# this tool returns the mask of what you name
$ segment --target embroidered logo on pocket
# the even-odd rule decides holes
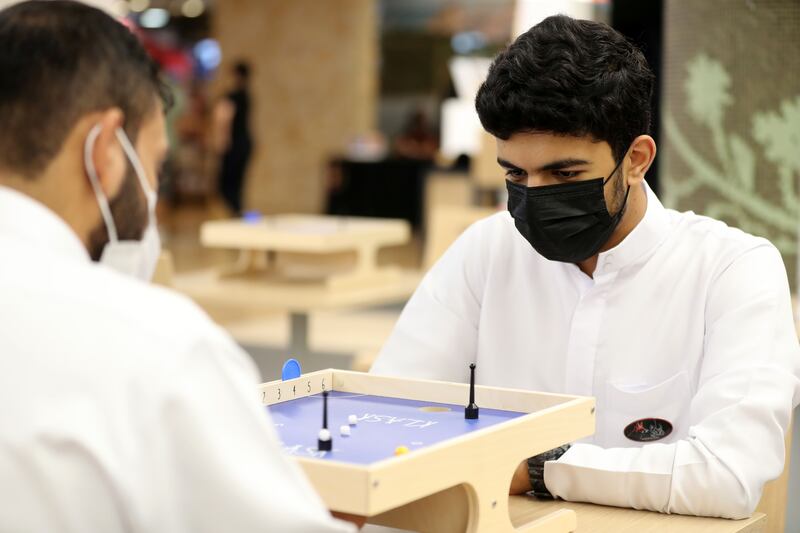
[[[673,430],[672,424],[667,420],[656,418],[645,418],[633,422],[624,428],[624,433],[625,437],[631,440],[639,442],[650,442],[659,440],[664,438],[671,434]]]

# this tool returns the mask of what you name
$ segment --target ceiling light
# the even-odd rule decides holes
[[[166,9],[154,8],[147,9],[140,17],[139,23],[143,28],[156,29],[165,27],[169,23],[170,17],[169,13]]]
[[[150,0],[130,0],[129,5],[130,10],[134,12],[142,12],[150,7]]]
[[[205,10],[205,5],[203,0],[186,0],[183,4],[181,8],[181,12],[185,17],[194,18],[200,16]]]

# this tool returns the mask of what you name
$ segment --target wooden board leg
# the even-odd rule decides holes
[[[501,501],[493,500],[487,497],[487,491],[476,492],[471,486],[463,484],[440,492],[368,519],[369,523],[422,533],[570,533],[576,530],[577,520],[575,513],[570,510],[562,509],[516,528],[512,524],[508,511],[507,496]]]
[[[381,514],[368,519],[369,523],[422,533],[465,533],[470,513],[469,496],[466,485],[459,485]]]
[[[489,485],[484,483],[475,489],[473,500],[477,512],[470,512],[471,520],[467,532],[472,533],[571,533],[577,529],[577,518],[573,510],[559,510],[517,527],[512,522],[509,510],[508,484]]]

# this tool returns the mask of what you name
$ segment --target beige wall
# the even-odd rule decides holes
[[[328,156],[341,150],[350,136],[372,129],[375,122],[377,91],[377,26],[375,1],[371,0],[226,0],[215,2],[213,28],[223,50],[222,72],[226,72],[229,64],[242,56],[253,64],[253,102],[252,127],[256,144],[245,190],[245,206],[268,212],[316,212],[324,207],[324,165]]]

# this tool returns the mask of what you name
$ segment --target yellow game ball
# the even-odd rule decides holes
[[[409,448],[405,446],[399,446],[395,449],[394,454],[397,455],[401,455],[405,454],[409,452]]]

